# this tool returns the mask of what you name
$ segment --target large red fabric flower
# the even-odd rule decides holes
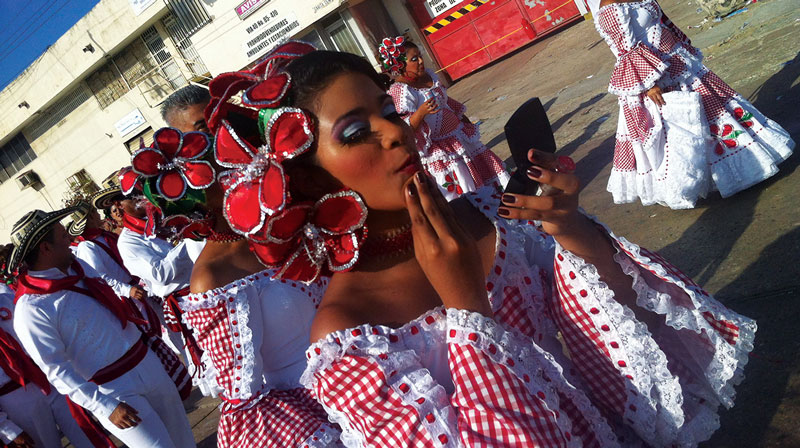
[[[361,244],[366,236],[366,229],[364,225],[367,215],[367,208],[358,194],[349,190],[326,195],[315,204],[301,204],[295,205],[272,217],[265,228],[251,238],[251,246],[258,259],[267,267],[278,270],[274,277],[313,283],[322,273],[348,271],[357,263]]]
[[[118,177],[120,182],[120,187],[123,195],[128,196],[133,193],[134,190],[142,191],[142,186],[140,180],[139,175],[133,171],[132,167],[126,166],[121,169],[118,173]]]
[[[316,50],[313,45],[299,41],[289,41],[279,46],[266,55],[258,64],[251,69],[246,71],[222,73],[213,79],[209,84],[209,91],[213,99],[206,110],[207,122],[212,129],[216,129],[221,123],[221,118],[228,114],[234,107],[227,101],[243,90],[241,101],[243,105],[257,109],[277,107],[291,85],[291,76],[281,70],[292,60]]]
[[[215,157],[219,165],[232,169],[220,174],[219,181],[225,192],[223,213],[231,228],[238,233],[248,236],[262,229],[267,217],[283,210],[288,200],[286,188],[287,181],[282,165],[283,161],[299,156],[308,150],[313,143],[313,133],[310,119],[301,109],[291,108],[281,108],[273,113],[265,128],[266,145],[257,148],[247,141],[239,137],[234,129],[226,120],[222,121],[215,138],[214,147]]]
[[[132,157],[132,166],[134,172],[145,178],[158,176],[155,184],[158,194],[167,200],[174,201],[181,199],[186,192],[187,186],[197,190],[208,188],[215,180],[215,170],[209,162],[201,159],[206,153],[210,147],[210,139],[205,133],[199,132],[182,133],[175,128],[162,128],[155,132],[153,146],[139,149]]]

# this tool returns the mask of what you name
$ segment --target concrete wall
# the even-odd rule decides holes
[[[63,36],[0,94],[0,140],[3,144],[19,132],[25,135],[37,157],[33,162],[24,167],[22,171],[33,170],[41,179],[43,186],[39,191],[29,188],[21,191],[14,180],[10,179],[0,184],[0,243],[8,242],[12,225],[26,212],[36,208],[47,210],[59,209],[69,189],[66,179],[83,168],[97,184],[113,171],[131,162],[124,143],[149,126],[156,129],[164,125],[155,102],[150,105],[141,90],[146,84],[135,87],[103,110],[93,95],[65,118],[34,140],[25,133],[25,127],[35,118],[35,112],[47,108],[105,62],[104,54],[114,54],[139,36],[144,29],[155,24],[169,50],[175,56],[179,55],[158,21],[167,11],[164,2],[156,2],[136,17],[128,0],[103,0]],[[123,136],[119,134],[114,124],[137,107],[147,122]],[[82,52],[83,47],[91,43],[95,49],[94,53]],[[23,101],[31,105],[29,109],[16,107]]]
[[[135,15],[128,0],[103,0],[60,38],[41,56],[0,93],[0,144],[4,143],[15,135],[23,125],[30,121],[36,112],[48,106],[77,81],[105,62],[104,54],[113,54],[141,33],[140,31],[151,25],[168,11],[164,2],[157,1],[142,12],[139,16]],[[89,43],[95,48],[94,54],[82,50]],[[24,100],[31,108],[18,107]]]
[[[316,21],[340,7],[346,0],[271,0],[244,19],[240,19],[235,9],[243,1],[239,0],[218,0],[205,6],[213,20],[191,37],[195,47],[213,76],[224,72],[238,70],[253,62],[268,51],[274,44],[263,47],[257,54],[247,55],[246,43],[255,39],[283,20],[290,25],[296,20],[297,24],[288,34],[288,38],[306,29]],[[260,20],[262,25],[257,25]]]

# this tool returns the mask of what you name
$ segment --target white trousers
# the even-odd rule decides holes
[[[99,420],[106,429],[129,447],[192,448],[196,446],[190,425],[180,397],[174,383],[169,377],[155,354],[149,348],[147,354],[135,368],[115,380],[99,386],[100,392],[127,404],[137,410],[141,421],[136,427],[125,429],[118,428],[107,418]]]
[[[0,396],[0,407],[7,414],[9,419],[33,439],[36,447],[51,448],[61,448],[61,434],[65,434],[75,448],[93,448],[92,444],[75,421],[70,412],[65,397],[54,390],[46,397],[37,386],[31,384],[24,388],[20,388],[8,394]]]

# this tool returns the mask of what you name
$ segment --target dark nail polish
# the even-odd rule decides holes
[[[417,189],[415,184],[411,183],[410,183],[407,188],[408,188],[408,192],[410,196],[415,197],[413,196],[417,196]]]
[[[498,215],[503,216],[508,216],[510,213],[511,212],[507,209],[503,208],[499,208],[498,211]]]
[[[422,171],[418,171],[416,174],[416,178],[421,184],[426,182],[425,176]]]
[[[558,160],[558,166],[560,171],[565,172],[570,172],[574,171],[576,167],[575,163],[571,157],[565,156],[559,156],[557,160]]]
[[[510,204],[514,204],[516,200],[516,197],[512,195],[508,194],[504,194],[502,197],[502,202]]]
[[[530,167],[527,171],[527,174],[531,177],[538,178],[542,175],[542,171],[539,169],[534,167]]]

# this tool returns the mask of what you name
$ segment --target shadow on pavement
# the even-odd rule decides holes
[[[792,427],[792,415],[776,415],[780,406],[787,400],[796,402],[789,407],[799,407],[798,397],[787,392],[793,374],[798,371],[800,355],[797,321],[800,305],[796,298],[800,290],[796,261],[800,248],[800,228],[795,228],[769,244],[755,261],[732,282],[717,292],[716,297],[740,313],[756,319],[759,325],[753,354],[746,370],[746,381],[738,390],[738,397],[734,408],[722,414],[722,426],[726,431],[719,431],[705,446],[800,446],[800,435],[779,430],[772,423],[777,420],[781,427]],[[676,242],[659,251],[669,259],[688,262],[688,266],[680,266],[701,283],[712,276],[751,221],[759,196],[766,187],[794,173],[800,163],[800,156],[794,154],[780,165],[780,172],[772,178],[744,192],[724,200],[717,197],[707,211]],[[762,113],[784,126],[796,142],[800,139],[800,122],[795,105],[800,101],[800,84],[791,87],[800,76],[800,52],[793,60],[761,85],[751,97],[753,103]],[[702,257],[691,258],[691,253],[702,253]],[[764,440],[768,430],[771,435],[769,440]],[[704,244],[708,247],[698,248],[695,244]]]
[[[606,96],[607,93],[603,92],[583,102],[576,108],[571,112],[564,115],[554,122],[550,124],[554,133],[562,126],[569,121],[572,117],[585,108],[591,106],[596,103],[601,99]],[[545,110],[549,109],[547,105],[545,105]]]
[[[797,432],[787,433],[771,425],[783,400],[798,401],[797,397],[786,393],[790,378],[797,370],[800,357],[800,346],[797,342],[797,317],[800,313],[800,302],[796,300],[800,287],[797,277],[797,271],[793,266],[782,270],[774,268],[777,260],[784,260],[790,263],[795,260],[800,249],[800,228],[796,228],[773,242],[761,254],[736,280],[718,292],[716,296],[722,300],[739,295],[740,289],[765,282],[795,286],[737,301],[733,306],[736,311],[756,319],[758,324],[754,350],[746,369],[746,381],[739,388],[735,406],[722,414],[722,427],[727,430],[717,432],[706,446],[754,447],[759,446],[800,446],[800,436]],[[770,434],[770,440],[763,440],[768,429]],[[779,424],[784,428],[791,425]]]

